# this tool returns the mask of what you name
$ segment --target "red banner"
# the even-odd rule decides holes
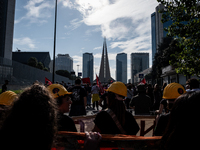
[[[82,82],[84,85],[84,83],[88,84],[88,82],[90,86],[91,85],[89,76],[88,78],[82,78]]]
[[[146,84],[146,82],[145,77],[140,83],[141,85],[141,83]]]
[[[52,83],[49,79],[45,77],[45,84],[51,85]]]

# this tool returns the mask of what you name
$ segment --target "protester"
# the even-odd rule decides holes
[[[100,107],[101,105],[103,111],[104,110],[107,108],[107,100],[106,99],[107,93],[105,93],[100,96],[99,105]],[[102,103],[103,103],[103,104],[102,105]]]
[[[189,88],[187,91],[187,92],[194,91],[199,91],[200,90],[199,85],[199,81],[197,79],[194,78],[188,79],[186,83],[187,86],[188,84]]]
[[[95,109],[95,104],[98,111],[98,102],[100,99],[99,94],[99,90],[100,90],[98,86],[97,87],[96,83],[93,83],[92,90],[91,88],[92,97],[93,109]]]
[[[89,84],[88,82],[85,88],[87,93],[87,108],[91,108],[91,86]]]
[[[10,110],[0,130],[0,149],[3,150],[19,149],[22,150],[34,150],[38,149],[45,150],[50,150],[53,145],[56,136],[57,126],[57,105],[52,97],[50,93],[45,86],[36,84],[28,88],[24,90],[24,91],[14,103],[13,107]],[[92,150],[96,149],[101,139],[101,135],[97,133],[87,133],[85,143],[85,149]]]
[[[75,82],[75,86],[68,90],[71,92],[72,92],[71,97],[72,102],[71,107],[71,109],[69,113],[69,116],[77,116],[86,115],[86,109],[85,109],[87,102],[87,94],[84,88],[81,87],[81,81],[80,79],[76,79]]]
[[[164,90],[163,93],[163,98],[160,103],[160,108],[155,112],[158,114],[156,118],[157,125],[156,126],[154,135],[161,136],[163,134],[166,127],[167,123],[169,120],[169,115],[172,108],[174,102],[177,97],[178,99],[178,97],[186,92],[183,86],[178,83],[172,83],[168,85],[167,85]]]
[[[6,91],[7,91],[7,86],[9,82],[8,80],[5,80],[5,82],[2,86],[2,93]]]
[[[154,101],[153,108],[154,110],[158,110],[159,108],[160,102],[162,99],[162,94],[158,84],[155,84],[154,87],[153,95],[154,97]]]
[[[146,91],[145,86],[144,84],[139,84],[137,87],[138,91],[138,95],[134,96],[131,100],[130,104],[130,108],[134,109],[135,110],[135,114],[138,115],[149,115],[150,113],[150,107],[152,106],[151,102],[151,98],[150,97],[146,95]]]
[[[19,149],[23,150],[27,149],[32,150],[38,149],[49,150],[52,146],[56,131],[56,105],[47,90],[44,86],[37,85],[33,85],[25,90],[19,97],[17,101],[14,104],[7,117],[4,122],[0,131],[0,149],[3,150]]]
[[[199,140],[198,135],[200,134],[199,127],[198,119],[200,114],[199,110],[200,102],[200,91],[195,91],[197,92],[188,92],[184,94],[177,98],[171,111],[167,127],[161,141],[161,149],[169,150],[186,149],[198,149],[199,145]]]
[[[131,100],[133,96],[133,93],[132,86],[133,85],[129,84],[127,86],[127,96],[125,102],[127,110],[128,108],[129,110],[129,105]]]
[[[71,118],[63,114],[69,112],[69,108],[72,103],[70,95],[72,94],[72,92],[68,92],[65,88],[65,87],[59,84],[53,84],[49,86],[47,88],[51,94],[54,99],[56,100],[58,107],[59,112],[58,113],[58,131],[66,131],[77,132],[77,130],[75,126],[74,122]]]
[[[2,124],[2,123],[5,118],[3,117],[5,117],[7,112],[10,108],[17,97],[17,94],[11,91],[6,91],[1,94],[0,95],[0,128]]]
[[[106,91],[108,92],[107,97],[108,105],[108,109],[105,110],[98,113],[94,121],[95,125],[93,131],[99,132],[103,134],[119,134],[136,135],[139,130],[139,127],[132,114],[127,111],[124,103],[125,97],[127,97],[127,89],[125,85],[121,82],[113,82]]]
[[[147,87],[146,91],[146,95],[148,95],[151,99],[151,103],[152,105],[151,110],[153,110],[154,97],[153,93],[153,89],[151,84],[148,84]]]

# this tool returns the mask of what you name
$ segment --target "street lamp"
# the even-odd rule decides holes
[[[57,0],[55,2],[55,19],[54,32],[54,43],[53,56],[53,70],[52,79],[52,83],[54,83],[54,79],[55,69],[55,57],[56,43],[56,31],[57,17]]]

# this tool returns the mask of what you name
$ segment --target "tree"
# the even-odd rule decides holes
[[[170,53],[169,52],[169,46],[172,41],[172,38],[168,37],[164,37],[162,41],[163,41],[158,47],[156,54],[155,54],[152,68],[152,72],[151,72],[153,79],[159,78],[162,73],[162,68],[168,66],[169,64],[170,59],[170,55],[168,55],[173,53],[174,52]]]
[[[197,74],[195,75],[200,76],[200,30],[199,32],[200,26],[200,0],[173,0],[173,2],[169,2],[168,0],[156,0],[165,6],[165,9],[160,12],[163,13],[162,18],[162,23],[172,20],[173,24],[166,29],[164,30],[168,31],[168,35],[172,37],[176,38],[177,42],[175,46],[176,47],[180,47],[178,48],[183,49],[172,56],[176,59],[176,62],[170,60],[170,64],[176,66],[176,71],[177,73],[181,73],[185,75],[192,75]]]
[[[37,65],[37,68],[43,70],[44,70],[44,67],[42,63],[40,61]]]
[[[33,67],[37,67],[38,63],[38,62],[37,58],[33,57],[31,57],[28,61],[28,65]]]

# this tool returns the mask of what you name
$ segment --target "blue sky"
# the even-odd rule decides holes
[[[134,52],[149,52],[151,61],[151,13],[155,12],[155,8],[158,4],[157,0],[58,0],[57,37],[56,50],[56,54],[68,54],[72,57],[74,62],[73,68],[77,73],[77,65],[79,65],[79,72],[82,72],[82,54],[86,52],[93,53],[94,57],[94,73],[99,74],[100,63],[104,36],[107,38],[107,44],[111,75],[115,80],[116,58],[117,53],[123,52],[127,53],[128,79],[130,78],[130,54]],[[13,51],[17,51],[17,48],[23,51],[49,51],[52,59],[53,55],[54,20],[55,0],[16,0],[15,24],[14,29],[14,36]],[[152,63],[150,60],[150,67]]]

